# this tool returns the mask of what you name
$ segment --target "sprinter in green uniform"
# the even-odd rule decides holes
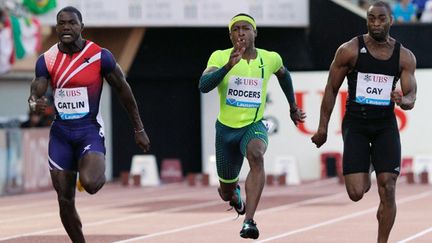
[[[220,110],[216,124],[216,162],[220,185],[218,189],[221,198],[225,201],[229,201],[230,205],[241,215],[246,214],[240,236],[244,238],[258,239],[259,232],[253,219],[265,182],[265,176],[263,158],[268,142],[266,127],[262,120],[266,101],[267,85],[271,75],[275,74],[279,81],[280,85],[288,100],[290,107],[290,116],[295,125],[305,120],[306,114],[296,105],[291,77],[288,71],[284,66],[280,54],[262,49],[255,48],[255,40],[257,33],[255,20],[247,14],[238,14],[232,18],[229,24],[229,35],[234,48],[214,51],[208,62],[207,67],[200,79],[199,88],[201,92],[206,93],[217,87],[220,99]],[[246,203],[241,199],[240,188],[238,184],[239,176],[244,157],[248,158],[250,169],[246,181]]]

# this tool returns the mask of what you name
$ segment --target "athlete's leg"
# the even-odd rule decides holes
[[[246,212],[245,221],[249,219],[253,219],[254,215],[260,199],[264,186],[265,182],[264,159],[264,154],[266,149],[266,145],[261,139],[255,138],[248,143],[247,148],[246,156],[248,160],[250,166],[250,170],[247,176],[246,181]]]
[[[368,173],[351,173],[353,174],[348,174],[344,176],[345,180],[346,189],[350,199],[355,202],[360,200],[366,192],[370,189],[371,185],[370,174]]]
[[[380,195],[380,202],[379,207],[377,213],[377,217],[379,225],[378,230],[378,243],[385,243],[388,241],[389,235],[394,223],[396,214],[395,190],[397,177],[397,174],[393,173],[384,172],[378,174],[377,178],[379,197]]]
[[[78,163],[79,177],[81,184],[86,191],[90,194],[94,194],[101,189],[104,184],[106,180],[105,175],[105,156],[103,153],[95,151],[89,151],[83,156],[81,158]]]
[[[63,225],[72,242],[77,243],[85,242],[83,234],[81,221],[75,206],[75,193],[77,170],[74,158],[73,146],[70,139],[70,132],[69,128],[60,125],[55,122],[51,127],[48,153],[49,157],[48,162],[49,164],[51,177],[53,186],[57,193],[57,197],[59,205],[60,218]]]
[[[81,186],[90,194],[94,194],[101,189],[105,182],[105,149],[103,132],[101,128],[97,126],[90,126],[85,128],[80,132],[84,133],[75,152],[75,157],[78,158],[78,164],[79,178]]]
[[[370,140],[368,126],[361,121],[354,120],[348,116],[345,115],[342,126],[342,132],[344,145],[343,160],[343,171],[346,189],[350,199],[355,202],[360,200],[366,192],[370,189],[371,185],[370,173],[369,173],[371,162],[371,153]]]
[[[76,176],[76,172],[72,171],[69,171],[54,169],[50,171],[53,185],[57,193],[60,212],[60,217],[63,225],[72,242],[77,243],[81,243],[85,242],[82,230],[82,226],[80,218],[76,210],[75,205],[75,196]]]
[[[380,243],[388,241],[389,235],[395,220],[396,212],[395,193],[396,181],[400,171],[401,151],[400,137],[397,125],[396,118],[392,117],[391,121],[385,120],[374,125],[379,132],[376,136],[372,145],[372,156],[377,176],[378,191],[380,198],[380,204],[377,212],[378,226],[378,242]]]
[[[223,201],[238,201],[238,199],[235,193],[236,185],[237,187],[237,182],[231,183],[225,183],[219,180],[220,186],[218,189],[219,194]]]
[[[238,176],[240,172],[243,161],[243,156],[240,150],[239,145],[241,138],[242,133],[241,129],[236,129],[230,128],[217,121],[216,124],[216,139],[215,143],[216,147],[216,163],[220,186],[218,190],[220,196],[224,201],[237,202],[239,201],[238,195],[235,192],[238,182]]]

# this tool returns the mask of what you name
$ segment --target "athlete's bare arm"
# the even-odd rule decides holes
[[[413,53],[409,50],[401,46],[400,61],[401,75],[400,80],[401,84],[402,94],[398,91],[393,91],[391,94],[391,99],[404,110],[409,110],[413,108],[416,100],[416,95],[417,87],[415,75],[414,76],[416,65],[416,59]]]
[[[30,95],[28,99],[29,107],[31,111],[35,111],[36,113],[40,114],[44,113],[47,106],[47,100],[44,96],[47,90],[48,86],[48,80],[47,78],[42,76],[43,77],[35,77],[32,82],[31,84]]]
[[[135,99],[131,89],[125,78],[124,74],[120,66],[117,63],[115,69],[104,77],[117,94],[121,103],[125,107],[130,118],[133,124],[135,131],[135,140],[138,146],[146,152],[150,149],[150,142],[145,130],[139,114],[138,107]]]
[[[324,95],[321,106],[320,115],[319,125],[318,130],[311,139],[313,143],[315,143],[318,148],[324,144],[327,139],[327,135],[328,125],[332,111],[334,107],[337,95],[340,87],[349,71],[354,67],[357,57],[358,41],[355,39],[353,39],[341,45],[336,52],[334,59],[331,64],[329,72],[328,80],[325,89]]]

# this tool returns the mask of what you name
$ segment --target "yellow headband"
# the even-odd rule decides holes
[[[232,27],[236,22],[241,21],[245,21],[251,24],[256,31],[256,24],[254,20],[250,17],[242,15],[239,16],[237,16],[233,18],[230,22],[228,28],[229,26],[229,30],[230,32]]]

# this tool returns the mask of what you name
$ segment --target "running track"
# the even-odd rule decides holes
[[[212,243],[247,242],[238,235],[243,217],[236,219],[235,211],[227,211],[228,205],[220,200],[215,187],[191,187],[184,184],[171,184],[158,187],[123,187],[115,183],[106,185],[98,194],[91,196],[85,193],[77,193],[77,206],[83,222],[83,228],[88,243],[111,242],[125,243],[130,242],[157,242]],[[327,179],[303,184],[299,186],[266,186],[255,219],[261,232],[260,239],[254,242],[302,242],[319,243],[330,242],[335,243],[376,242],[377,222],[375,217],[378,204],[378,196],[375,184],[361,201],[356,203],[349,201],[344,186],[337,183],[335,179]],[[53,243],[70,242],[60,222],[55,193],[51,191],[24,195],[0,197],[0,242],[41,243]],[[389,242],[432,242],[432,185],[407,185],[404,179],[400,177],[397,188],[398,215]]]

